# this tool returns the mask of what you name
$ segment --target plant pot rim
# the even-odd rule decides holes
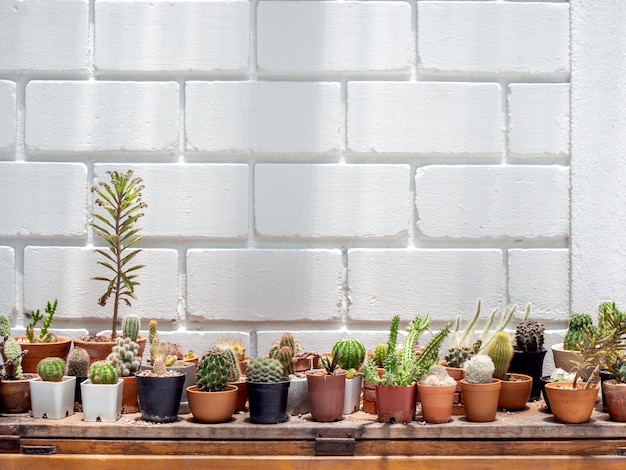
[[[116,343],[116,338],[121,338],[123,337],[121,333],[118,334],[115,339],[103,340],[99,340],[96,338],[111,338],[110,332],[105,334],[84,335],[73,339],[74,342],[91,343]],[[138,335],[137,340],[138,341],[146,339],[146,336]]]
[[[281,384],[287,382],[288,382],[292,379],[289,377],[283,377],[280,381],[276,382],[257,382],[246,379],[246,383],[251,384],[260,384],[264,385],[269,384]]]
[[[347,373],[347,371],[342,369],[337,370],[335,373],[331,374],[326,373],[325,369],[311,369],[304,371],[304,372],[306,376],[320,376],[324,377],[329,376],[336,376],[334,377],[345,376]]]
[[[464,378],[465,379],[461,379],[460,382],[463,383],[471,385],[490,385],[495,383],[502,382],[500,379],[494,378],[491,379],[491,382],[487,383],[477,383],[469,382]]]
[[[230,392],[238,390],[238,388],[234,385],[233,385],[229,382],[224,390],[218,391],[199,391],[198,389],[198,385],[193,385],[186,388],[187,393],[195,393],[200,394],[209,393],[221,393]]]
[[[32,343],[28,341],[20,341],[28,337],[25,335],[18,335],[12,337],[21,345],[58,345],[58,344],[71,342],[74,340],[70,337],[66,336],[56,336],[58,341],[44,342],[34,342]]]
[[[507,377],[509,376],[514,377],[517,379],[522,379],[520,380],[505,380],[501,381],[504,383],[507,382],[511,383],[512,382],[527,382],[532,380],[532,377],[526,374],[518,373],[507,373]]]
[[[561,381],[559,382],[549,382],[545,384],[546,389],[547,388],[563,390],[570,390],[575,391],[591,389],[592,388],[597,390],[599,386],[598,384],[592,384],[587,388],[583,388],[582,385],[586,385],[588,383],[579,380],[575,389],[572,386],[573,382],[570,381],[566,382]]]

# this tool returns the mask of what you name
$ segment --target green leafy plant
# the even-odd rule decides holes
[[[582,338],[582,331],[584,327],[588,327],[593,328],[593,318],[588,312],[575,312],[570,317],[568,323],[568,328],[565,334],[563,346],[565,350],[575,350]]]
[[[340,367],[341,361],[341,357],[340,353],[335,354],[331,353],[330,355],[324,355],[320,358],[319,363],[319,367],[324,371],[325,375],[336,375],[345,370]]]
[[[106,260],[97,263],[111,271],[110,277],[98,276],[91,279],[107,282],[107,289],[97,302],[104,307],[112,295],[113,297],[112,339],[116,336],[119,305],[122,301],[127,305],[131,305],[130,299],[136,299],[135,288],[139,284],[136,271],[144,267],[144,265],[132,265],[131,261],[143,250],[133,247],[144,237],[138,234],[141,228],[136,226],[138,219],[144,215],[141,210],[147,206],[142,200],[142,191],[144,187],[141,179],[133,176],[133,170],[127,172],[109,171],[110,182],[101,181],[91,189],[97,196],[94,203],[104,209],[104,215],[96,212],[92,213],[94,221],[90,224],[106,243],[108,248],[95,250]]]
[[[38,309],[31,312],[31,322],[26,327],[26,336],[29,343],[48,343],[57,341],[57,337],[53,333],[49,332],[58,303],[57,298],[52,302],[48,301],[45,310],[46,316],[42,315]],[[39,335],[35,335],[35,328],[41,320],[42,324]]]

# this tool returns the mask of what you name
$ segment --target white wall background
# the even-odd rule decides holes
[[[8,0],[0,4],[0,311],[10,314],[17,331],[27,323],[25,313],[59,297],[56,327],[72,335],[108,329],[112,308],[96,305],[104,285],[89,279],[98,273],[93,247],[98,242],[88,224],[94,203],[88,188],[108,170],[132,168],[145,181],[144,263],[133,311],[146,319],[157,318],[166,336],[200,352],[222,335],[242,338],[252,355],[261,354],[282,331],[293,331],[307,349],[328,350],[337,338],[356,334],[370,347],[386,338],[389,321],[395,313],[407,320],[428,312],[436,327],[460,314],[469,319],[481,297],[485,312],[518,303],[520,319],[527,302],[549,329],[548,344],[559,342],[571,310],[594,310],[602,299],[626,303],[626,236],[622,236],[626,138],[625,85],[626,5],[621,0],[523,1],[457,1],[89,0]]]

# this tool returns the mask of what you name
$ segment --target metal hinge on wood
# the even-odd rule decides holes
[[[57,447],[53,445],[22,445],[21,450],[22,454],[33,455],[46,455],[57,454]]]
[[[626,447],[617,447],[616,455],[621,456],[626,456]]]
[[[356,443],[354,430],[350,429],[332,429],[320,429],[316,430],[315,449],[315,455],[320,456],[353,456],[355,452]]]

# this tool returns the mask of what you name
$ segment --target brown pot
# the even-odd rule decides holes
[[[246,404],[248,399],[247,384],[246,379],[242,378],[237,382],[229,382],[229,385],[233,385],[238,388],[237,400],[236,404],[235,411],[244,411],[246,408]]]
[[[345,393],[345,389],[346,371],[339,372],[335,375],[326,374],[325,371],[317,370],[305,371],[307,382],[309,402],[311,415],[314,420],[324,422],[328,422],[337,421],[343,419],[343,409]]]
[[[572,382],[553,382],[545,384],[545,390],[548,396],[551,410],[555,420],[564,423],[584,423],[589,421],[598,395],[598,385],[592,384],[588,389],[582,388],[588,385],[584,382],[578,382],[576,388],[572,388]]]
[[[408,386],[376,385],[377,413],[379,422],[400,423],[406,424],[411,422],[414,417],[415,413],[417,390],[416,384],[414,383]]]
[[[423,419],[429,423],[438,424],[450,422],[451,417],[455,391],[456,391],[456,384],[440,386],[417,384],[420,398],[422,415]]]
[[[75,347],[83,348],[88,352],[90,359],[90,364],[98,360],[104,360],[111,353],[112,347],[116,345],[116,341],[88,341],[77,338],[73,340]],[[140,336],[136,341],[139,346],[139,357],[142,357],[145,347],[147,339],[145,336]]]
[[[480,384],[469,383],[465,379],[461,380],[465,412],[465,415],[468,421],[479,422],[495,421],[496,417],[501,385],[501,380],[493,378],[490,383]]]
[[[125,413],[134,413],[138,411],[138,397],[137,392],[136,377],[134,376],[122,377],[123,381],[122,410]]]
[[[66,360],[72,344],[72,338],[61,336],[57,337],[58,341],[47,343],[28,343],[25,336],[16,336],[15,338],[20,344],[22,350],[28,350],[28,352],[22,359],[22,364],[23,372],[28,373],[37,373],[37,366],[39,361],[47,357],[58,357]]]
[[[202,423],[220,423],[228,421],[232,416],[235,410],[238,392],[236,385],[227,385],[227,389],[223,391],[213,392],[204,392],[198,391],[197,384],[186,388],[190,409],[195,420]]]
[[[22,413],[27,412],[31,409],[30,386],[30,379],[37,377],[37,374],[24,374],[24,378],[21,380],[0,380],[0,409],[9,413]]]
[[[626,422],[626,383],[617,383],[615,379],[611,379],[602,382],[602,386],[604,395],[604,403],[605,403],[611,420],[621,422]]]
[[[575,362],[572,361],[578,361],[578,356],[572,351],[564,349],[563,343],[552,345],[551,350],[552,350],[555,368],[560,368],[568,372],[572,372],[575,368]],[[581,373],[581,377],[586,380],[591,374],[595,366],[586,366]]]
[[[515,411],[523,409],[528,401],[532,390],[532,377],[524,374],[512,373],[507,375],[516,380],[507,380],[501,382],[501,386],[498,403],[498,408],[510,411]]]
[[[373,383],[363,379],[363,396],[362,411],[369,414],[377,414],[376,391],[376,385]],[[384,368],[377,368],[378,374],[381,378],[384,372]]]
[[[457,384],[453,399],[452,415],[458,416],[460,415],[464,415],[463,396],[462,389],[460,381],[465,378],[465,370],[462,368],[450,367],[446,367],[446,370],[449,375],[456,380]]]

